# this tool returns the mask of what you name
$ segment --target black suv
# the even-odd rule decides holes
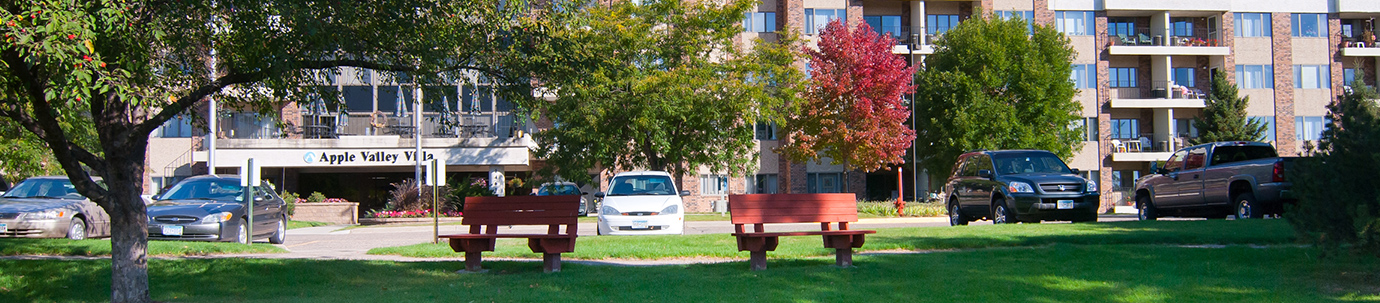
[[[1099,204],[1099,194],[1095,183],[1080,176],[1053,153],[1042,150],[1014,150],[992,151],[983,150],[963,154],[957,159],[952,175],[945,184],[944,191],[951,225],[965,225],[972,220],[991,219],[997,224],[1021,222],[1060,221],[1087,222],[1096,221]]]

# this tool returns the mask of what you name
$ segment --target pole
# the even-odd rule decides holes
[[[904,217],[904,194],[903,166],[897,166],[897,172],[898,196],[896,202],[897,213],[898,217]]]
[[[920,190],[920,170],[918,167],[918,129],[915,127],[917,124],[915,112],[915,108],[918,103],[918,88],[912,89],[912,97],[910,106],[911,120],[911,129],[916,136],[912,143],[912,164],[913,188],[914,200],[921,201],[926,201],[922,196]],[[918,40],[921,35],[912,33],[912,45],[910,53],[911,61],[912,66],[916,66],[915,57],[915,52],[921,45]],[[914,79],[916,74],[912,74],[911,81],[913,87],[915,84]]]
[[[244,188],[246,205],[245,218],[246,222],[245,230],[246,244],[252,244],[253,240],[254,209],[255,203],[255,187],[259,185],[259,168],[256,164],[254,158],[248,158],[244,167],[241,168],[241,186]]]
[[[433,227],[433,244],[439,244],[439,213],[436,187],[440,185],[434,180],[439,180],[436,176],[437,173],[444,173],[444,170],[438,168],[438,163],[437,159],[431,159],[431,168],[428,172],[428,182],[432,189],[432,205]]]

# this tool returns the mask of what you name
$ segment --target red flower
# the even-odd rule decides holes
[[[83,55],[83,59],[88,62],[92,60],[91,57],[87,56],[88,55]]]
[[[75,39],[76,37],[77,36],[73,34],[69,34],[67,37],[70,39]]]

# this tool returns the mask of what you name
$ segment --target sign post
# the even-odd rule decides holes
[[[245,230],[246,244],[252,244],[253,240],[254,209],[256,196],[255,191],[256,187],[261,185],[260,168],[253,158],[249,158],[240,170],[241,185],[245,192],[246,212],[246,223]]]
[[[445,164],[437,162],[437,159],[432,159],[426,166],[426,185],[431,188],[432,198],[433,232],[433,244],[439,243],[439,211],[437,187],[445,185],[445,175],[446,171]]]

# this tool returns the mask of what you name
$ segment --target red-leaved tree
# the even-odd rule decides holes
[[[859,169],[873,171],[889,163],[903,163],[906,152],[911,146],[916,133],[904,124],[911,112],[901,98],[915,89],[911,81],[914,71],[901,56],[892,54],[891,50],[896,41],[890,36],[880,36],[864,23],[850,31],[837,20],[832,22],[821,32],[817,51],[806,47],[804,51],[809,57],[811,82],[799,113],[788,118],[784,129],[790,140],[777,151],[795,161],[816,161],[823,155],[851,170]]]

